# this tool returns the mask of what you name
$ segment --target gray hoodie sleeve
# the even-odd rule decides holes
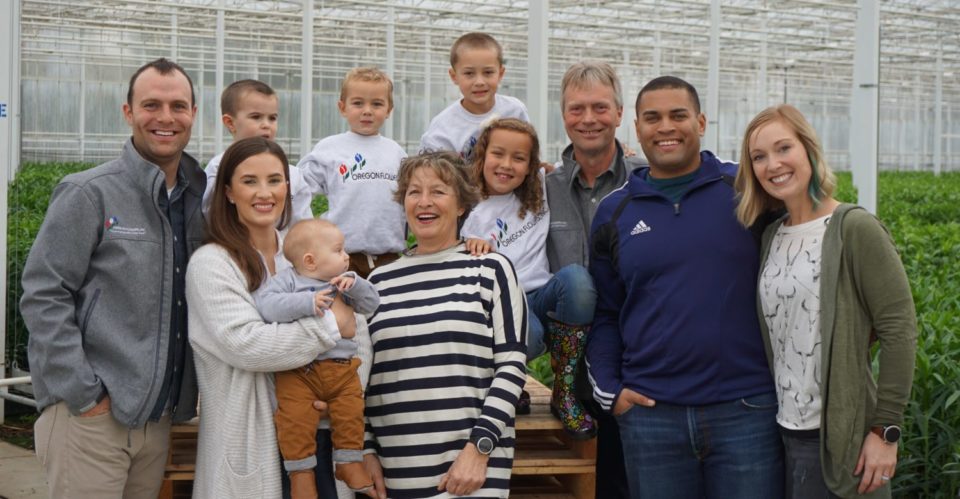
[[[21,314],[29,331],[28,355],[33,383],[40,385],[53,399],[65,401],[72,413],[78,414],[93,408],[104,391],[104,387],[88,361],[78,320],[81,315],[78,309],[79,292],[87,276],[91,259],[100,241],[103,216],[81,187],[71,183],[60,183],[54,190],[46,215],[27,259],[22,276],[23,295],[20,306]],[[95,301],[95,296],[87,300],[87,314]]]
[[[354,283],[351,288],[343,292],[344,302],[353,307],[355,312],[362,314],[371,314],[378,308],[380,301],[379,295],[375,287],[368,281],[361,277],[357,276],[355,272],[350,271],[341,275],[354,278]]]
[[[302,318],[315,316],[314,297],[316,293],[312,291],[306,291],[296,292],[295,274],[289,269],[285,269],[271,278],[253,293],[257,309],[266,323],[288,323]]]

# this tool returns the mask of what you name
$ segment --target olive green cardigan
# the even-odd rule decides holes
[[[907,277],[893,241],[885,227],[870,213],[855,205],[841,204],[833,213],[823,236],[820,285],[821,331],[822,412],[820,425],[822,470],[825,482],[831,491],[841,497],[889,498],[891,494],[890,485],[885,486],[866,496],[856,495],[860,477],[853,474],[865,436],[873,425],[902,424],[904,410],[909,398],[914,372],[917,331],[915,309]],[[765,264],[773,236],[786,218],[782,218],[767,228],[763,235],[761,270]],[[773,372],[773,360],[770,336],[758,297],[757,307],[768,361]],[[880,344],[878,381],[873,378],[870,351],[871,332],[875,332]]]

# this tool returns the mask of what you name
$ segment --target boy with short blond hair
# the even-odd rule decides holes
[[[394,141],[380,135],[380,129],[393,109],[392,82],[386,73],[372,66],[350,69],[342,82],[338,109],[349,125],[349,131],[322,139],[298,164],[311,193],[327,195],[329,209],[321,217],[335,223],[343,232],[346,238],[346,250],[350,255],[350,269],[365,278],[374,268],[396,260],[399,252],[405,249],[405,221],[402,208],[391,199],[397,186],[396,177],[401,161],[407,156],[402,147]]]
[[[458,153],[468,164],[472,159],[472,153],[483,124],[493,118],[515,118],[525,121],[530,120],[524,103],[516,98],[499,94],[497,90],[505,72],[502,47],[493,37],[485,33],[473,32],[460,36],[451,47],[450,56],[451,67],[448,72],[452,82],[460,89],[463,98],[453,103],[434,117],[421,139],[419,151],[451,150]]]
[[[321,414],[313,408],[314,399],[327,401],[329,409],[336,477],[354,491],[364,491],[374,484],[361,462],[364,443],[363,392],[357,370],[360,364],[355,336],[357,331],[356,313],[372,314],[379,305],[379,294],[370,282],[348,271],[349,258],[344,249],[344,236],[335,224],[323,219],[301,220],[292,226],[283,241],[283,255],[293,266],[280,270],[253,294],[256,305],[265,322],[290,322],[306,317],[319,315],[330,332],[341,336],[333,348],[322,353],[309,365],[297,369],[275,373],[277,408],[275,419],[279,446],[284,459],[284,467],[290,476],[292,498],[317,496],[314,469],[317,464],[315,435]],[[331,296],[334,300],[326,309]]]
[[[278,110],[279,104],[277,94],[268,84],[258,80],[246,79],[231,83],[221,94],[221,103],[222,121],[235,140],[258,136],[274,140],[277,132],[278,124]],[[288,187],[291,191],[292,205],[291,224],[299,220],[313,218],[313,214],[310,206],[312,197],[299,169],[291,167]],[[211,158],[205,169],[207,181],[202,203],[202,211],[205,217],[209,209],[219,166],[223,153]]]

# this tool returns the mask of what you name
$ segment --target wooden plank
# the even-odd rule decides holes
[[[160,491],[158,495],[158,499],[173,499],[174,491],[173,482],[165,479],[162,483]]]
[[[186,434],[190,434],[195,435],[198,433],[198,423],[195,419],[190,422],[173,425],[171,427],[171,436]]]
[[[512,473],[515,475],[554,475],[558,477],[566,476],[583,475],[593,474],[595,470],[595,465],[591,464],[582,466],[565,465],[529,467],[513,468]]]
[[[165,476],[165,480],[176,481],[190,481],[194,480],[195,473],[191,472],[175,472],[173,473],[169,473]]]
[[[528,375],[524,388],[531,396],[531,406],[542,405],[549,405],[552,389],[544,385],[532,377]]]
[[[174,464],[166,466],[165,469],[168,472],[191,472],[195,471],[195,463],[190,463],[188,464]]]
[[[515,497],[518,494],[527,494],[531,495],[540,494],[548,495],[553,494],[568,494],[565,486],[556,477],[549,475],[513,475],[510,483],[511,497]]]
[[[530,430],[562,430],[564,425],[554,416],[547,411],[531,411],[531,414],[523,415],[518,415],[515,420],[515,430],[518,432]]]
[[[557,479],[566,485],[569,492],[579,499],[593,499],[595,496],[596,476],[592,469],[589,473],[563,475],[557,476]]]
[[[571,469],[565,473],[583,473],[587,470],[592,470],[596,463],[595,458],[583,457],[579,456],[573,451],[569,449],[549,449],[545,450],[520,448],[515,451],[513,466],[514,473],[533,474],[546,474],[542,472],[533,472],[528,470],[549,468],[562,469]],[[563,471],[553,471],[550,473],[563,473]]]

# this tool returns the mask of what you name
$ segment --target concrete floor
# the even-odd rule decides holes
[[[0,498],[13,499],[39,499],[48,497],[48,491],[44,475],[39,462],[33,452],[16,446],[6,442],[0,441]]]

